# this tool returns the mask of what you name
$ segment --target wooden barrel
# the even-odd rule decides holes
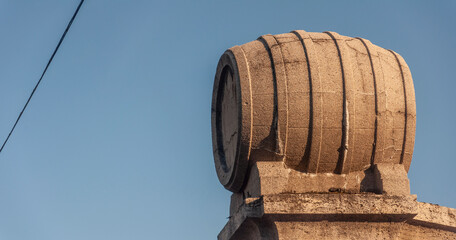
[[[221,182],[227,189],[235,192],[241,190],[249,167],[256,161],[283,161],[286,167],[309,173],[329,173],[344,174],[355,171],[362,171],[377,163],[392,163],[403,164],[407,172],[411,162],[414,144],[416,115],[415,96],[411,73],[403,58],[395,52],[381,48],[364,39],[342,36],[334,32],[314,33],[298,30],[290,33],[275,35],[265,35],[252,42],[230,48],[220,58],[215,78],[212,103],[212,131],[214,156],[217,174]]]

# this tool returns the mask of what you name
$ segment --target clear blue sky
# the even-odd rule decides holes
[[[210,125],[210,109],[213,80],[219,56],[229,47],[245,43],[267,33],[276,34],[298,29],[319,32],[329,30],[345,35],[367,38],[377,45],[394,50],[404,57],[411,69],[415,83],[417,106],[417,130],[414,156],[409,174],[412,192],[418,195],[418,200],[456,208],[456,156],[456,99],[455,95],[456,37],[456,1],[308,1],[215,1],[86,0],[79,14],[35,96],[0,158],[0,239],[10,240],[149,239],[214,239],[227,221],[230,193],[218,182],[212,157]],[[0,140],[4,139],[31,91],[79,1],[75,0],[0,0]]]

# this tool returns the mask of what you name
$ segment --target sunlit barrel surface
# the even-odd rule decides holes
[[[217,68],[214,85],[212,104],[212,128],[214,156],[217,173],[221,183],[228,189],[235,192],[241,190],[249,167],[256,161],[283,161],[285,167],[308,173],[327,173],[344,174],[355,171],[362,171],[377,163],[402,163],[408,171],[411,162],[414,144],[416,115],[415,96],[412,78],[409,68],[401,56],[394,52],[374,45],[368,40],[343,36],[333,32],[313,33],[298,30],[290,33],[275,35],[265,35],[252,42],[230,48],[221,57]]]

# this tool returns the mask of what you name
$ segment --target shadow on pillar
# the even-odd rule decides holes
[[[232,237],[232,239],[236,239],[267,240],[278,240],[279,238],[277,227],[271,219],[267,217],[260,218],[247,218],[245,221]]]

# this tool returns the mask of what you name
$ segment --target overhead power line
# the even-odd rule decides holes
[[[47,64],[34,88],[24,106],[22,110],[18,116],[14,124],[7,137],[2,145],[0,149],[0,153],[1,153],[9,139],[20,119],[34,94],[42,80],[46,72],[58,50],[65,37],[71,26],[83,3],[84,1],[85,0],[81,0],[71,19],[68,24],[57,45]]]

